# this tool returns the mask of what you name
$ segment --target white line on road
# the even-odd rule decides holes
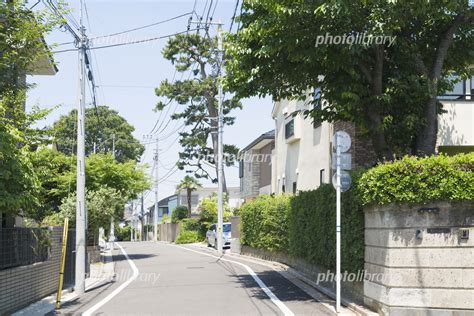
[[[278,298],[265,284],[256,274],[250,267],[240,262],[231,260],[216,256],[203,252],[191,249],[181,246],[175,246],[185,250],[212,257],[220,260],[233,263],[244,267],[247,271],[253,278],[259,286],[277,307],[282,311],[285,316],[294,316],[294,313],[282,302]]]
[[[114,297],[118,294],[137,278],[139,274],[139,270],[138,269],[134,263],[129,257],[128,255],[120,244],[116,243],[116,244],[121,250],[123,254],[126,258],[133,272],[132,276],[107,296],[82,314],[83,316],[87,316],[91,315],[101,307],[111,300]]]

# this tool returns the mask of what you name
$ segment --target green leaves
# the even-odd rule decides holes
[[[381,164],[365,172],[359,182],[358,187],[364,204],[377,204],[382,205],[392,203],[426,203],[436,201],[458,201],[474,199],[474,153],[469,154],[462,154],[450,157],[441,155],[424,158],[405,157],[392,163]]]

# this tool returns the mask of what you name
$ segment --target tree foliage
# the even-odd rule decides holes
[[[194,168],[196,178],[209,178],[217,183],[217,176],[212,177],[203,166],[202,159],[215,166],[217,175],[217,168],[216,160],[218,140],[217,132],[218,120],[218,80],[219,59],[216,53],[217,49],[217,40],[197,34],[181,34],[169,39],[163,51],[163,56],[174,64],[177,72],[182,73],[192,71],[193,76],[188,78],[174,81],[164,80],[156,90],[157,96],[167,100],[158,102],[156,109],[161,110],[170,105],[171,101],[185,106],[183,112],[175,112],[172,116],[172,120],[184,120],[184,125],[190,127],[189,131],[180,132],[179,142],[183,148],[178,165],[181,170],[186,166]],[[235,118],[228,115],[233,110],[242,107],[237,97],[229,97],[223,101],[224,125],[233,125]],[[224,145],[224,152],[228,155],[235,155],[238,151],[234,145]],[[224,186],[226,191],[225,176],[224,177]],[[207,144],[210,137],[211,145]]]
[[[34,72],[39,64],[40,59],[49,58],[46,45],[41,39],[60,21],[46,11],[39,10],[33,13],[26,8],[25,1],[0,1],[0,210],[9,214],[33,211],[38,205],[37,193],[40,185],[28,157],[29,148],[38,143],[41,135],[32,126],[35,121],[47,113],[36,109],[28,115],[24,109],[26,94],[29,87],[25,81],[26,73]]]
[[[112,152],[113,146],[113,139],[115,136],[115,156],[118,161],[123,162],[127,160],[134,160],[138,161],[144,151],[144,147],[133,135],[134,127],[127,122],[118,112],[106,106],[98,106],[97,111],[93,108],[86,109],[86,114],[85,127],[87,132],[85,143],[86,155],[94,154],[94,146],[97,153]],[[68,155],[76,152],[76,138],[77,110],[73,110],[66,115],[61,116],[53,125],[54,142],[58,150]]]
[[[259,0],[244,2],[243,13],[240,18],[243,27],[234,35],[230,35],[229,53],[232,57],[228,64],[228,85],[241,97],[271,95],[276,101],[287,98],[307,100],[309,104],[304,113],[314,119],[333,121],[341,120],[354,122],[369,137],[380,159],[388,159],[408,153],[425,155],[434,152],[437,133],[437,115],[443,110],[437,98],[453,85],[452,74],[456,73],[463,77],[471,76],[473,71],[470,67],[474,62],[473,8],[465,0],[443,1],[423,1],[414,6],[407,1],[314,1]],[[346,36],[358,34],[396,36],[395,44],[390,47],[386,44],[360,45],[315,45],[317,36],[326,36]],[[320,87],[327,104],[321,109],[313,108],[315,101],[308,97],[308,91],[313,87]]]
[[[177,185],[177,190],[180,191],[185,190],[187,195],[187,205],[188,217],[191,217],[191,212],[192,202],[191,197],[192,199],[192,192],[197,190],[198,188],[202,187],[201,183],[196,179],[190,176],[185,176],[181,182]]]

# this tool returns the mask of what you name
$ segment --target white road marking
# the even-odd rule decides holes
[[[282,302],[278,298],[265,284],[256,274],[250,267],[240,262],[232,260],[226,259],[210,254],[200,251],[195,250],[185,247],[176,245],[176,247],[182,248],[182,249],[200,254],[208,256],[224,261],[233,263],[244,267],[247,271],[253,278],[259,286],[277,307],[282,311],[285,316],[294,316],[294,313]]]
[[[126,281],[117,288],[103,299],[86,311],[81,315],[86,316],[87,316],[91,315],[101,307],[111,300],[114,297],[118,294],[137,278],[139,274],[139,271],[134,263],[129,257],[128,255],[120,244],[116,243],[116,244],[121,250],[123,254],[126,258],[133,272],[132,276]]]

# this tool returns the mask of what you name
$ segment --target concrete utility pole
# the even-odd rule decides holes
[[[140,234],[140,241],[143,241],[144,239],[144,212],[144,196],[142,191],[141,198],[141,212],[140,221],[141,225]]]
[[[87,40],[85,33],[85,28],[83,25],[83,2],[81,1],[80,33],[79,62],[79,67],[80,99],[77,118],[77,168],[76,209],[76,244],[75,285],[74,289],[77,294],[81,295],[85,293],[85,274],[86,252],[86,216],[85,193],[85,106],[85,86],[86,82],[85,75],[85,64]]]
[[[155,158],[155,201],[153,219],[154,219],[153,223],[154,227],[154,232],[153,230],[154,236],[154,241],[158,241],[158,231],[157,227],[158,223],[158,202],[159,204],[158,197],[159,176],[159,141],[157,137],[156,142],[156,149],[154,160]]]
[[[110,227],[109,242],[111,251],[112,250],[114,250],[115,232],[114,221],[114,217],[113,215],[111,216]],[[113,134],[112,137],[112,155],[115,160],[116,155],[115,154],[115,134]]]
[[[223,44],[222,23],[218,23],[218,52],[220,63],[219,68],[219,72],[218,101],[218,172],[218,206],[217,249],[220,256],[223,252],[223,170],[224,167],[223,158],[223,92],[222,81],[224,68],[223,67],[224,60],[223,57]]]

